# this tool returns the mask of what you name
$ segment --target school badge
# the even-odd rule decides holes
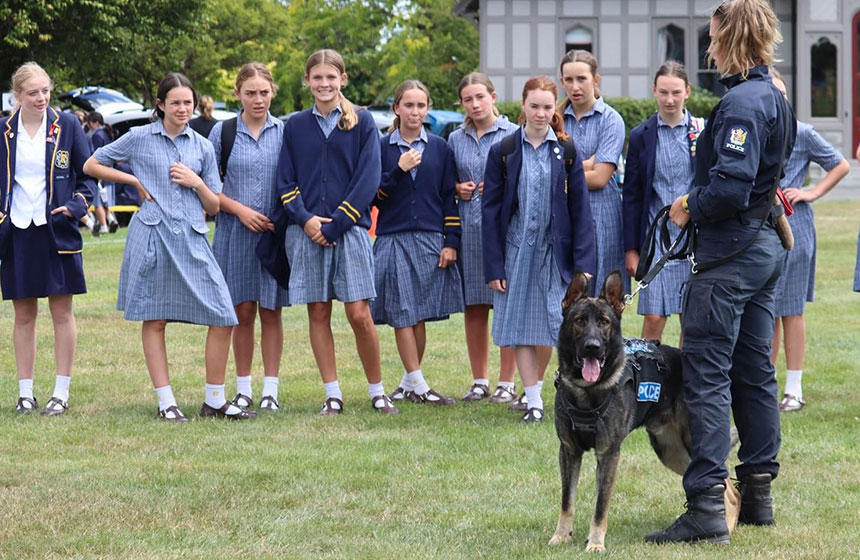
[[[64,150],[59,150],[56,154],[55,160],[55,164],[57,168],[62,169],[69,169],[69,161],[70,155],[68,151]]]
[[[741,126],[736,126],[730,130],[729,138],[725,145],[725,148],[729,149],[742,154],[745,154],[745,145],[747,141],[748,134],[748,130]]]

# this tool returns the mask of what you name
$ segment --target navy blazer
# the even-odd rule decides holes
[[[561,157],[551,157],[551,182],[552,186],[551,219],[551,241],[555,261],[565,283],[569,284],[576,270],[594,275],[596,271],[596,238],[589,197],[580,156],[575,149],[575,158],[569,174],[565,178],[564,148],[559,142],[551,141],[550,153]],[[509,224],[518,207],[518,185],[522,163],[522,127],[515,132],[515,149],[507,158],[507,171],[506,184],[501,184],[501,142],[494,144],[489,151],[485,170],[482,203],[483,264],[486,282],[505,279],[505,248]]]
[[[657,112],[644,122],[635,127],[630,134],[625,170],[625,180],[623,188],[624,251],[634,250],[640,251],[650,224],[648,218],[652,199],[656,194],[652,186],[655,169],[658,125]],[[695,171],[695,151],[690,149],[690,161],[691,171]]]
[[[96,187],[94,180],[83,172],[83,164],[91,155],[90,145],[77,118],[71,113],[60,112],[49,106],[47,110],[45,160],[47,194],[46,199],[46,217],[51,237],[59,254],[80,253],[83,244],[77,223],[86,213]],[[16,109],[10,116],[0,121],[0,128],[3,132],[3,141],[0,145],[0,159],[5,163],[0,170],[0,210],[4,214],[0,221],[0,226],[4,231],[0,236],[0,255],[5,253],[9,239],[8,233],[12,223],[8,218],[13,193],[16,147],[18,133],[18,113],[20,109]],[[75,217],[71,219],[61,212],[52,216],[51,211],[64,205]]]
[[[399,166],[401,146],[390,143],[391,134],[380,138],[382,169],[382,180],[373,203],[379,208],[375,234],[380,235],[408,231],[426,231],[443,233],[444,239],[443,246],[460,250],[461,222],[455,197],[455,167],[453,151],[441,137],[428,133],[421,164],[417,168],[416,179],[412,179],[411,172],[405,172]]]

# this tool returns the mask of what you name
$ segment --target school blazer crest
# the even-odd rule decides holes
[[[71,254],[81,252],[83,243],[77,223],[86,213],[95,189],[95,182],[83,172],[83,165],[92,153],[76,117],[49,107],[47,111],[47,124],[45,149],[46,195],[46,216],[51,238],[59,254]],[[0,144],[0,159],[3,163],[0,169],[0,211],[4,215],[0,219],[0,258],[5,256],[10,240],[12,224],[9,215],[13,191],[18,128],[18,113],[20,109],[16,109],[10,116],[0,122],[3,140]],[[61,212],[51,216],[51,211],[65,205],[75,218],[70,218]]]

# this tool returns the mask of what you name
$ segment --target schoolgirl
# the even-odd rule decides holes
[[[590,53],[583,50],[571,50],[560,61],[560,78],[567,95],[561,106],[565,122],[565,130],[573,139],[582,158],[591,207],[597,233],[597,274],[589,284],[591,296],[595,296],[610,272],[617,270],[623,271],[623,289],[628,292],[629,282],[624,265],[621,192],[616,181],[615,172],[623,147],[625,138],[625,127],[621,116],[601,98],[598,88],[600,81],[597,59]]]
[[[562,299],[575,271],[593,274],[596,266],[594,226],[580,157],[577,152],[569,166],[565,159],[563,118],[556,107],[557,87],[548,76],[528,79],[523,89],[521,121],[524,125],[514,135],[514,151],[503,158],[501,143],[491,146],[487,161],[482,211],[485,278],[494,292],[493,339],[498,346],[514,347],[516,362],[525,390],[528,408],[521,420],[526,423],[541,422],[544,416],[540,380],[556,343],[562,320]]]
[[[223,191],[219,195],[220,203],[213,243],[213,251],[227,283],[239,323],[233,329],[233,350],[237,371],[237,394],[232,403],[243,408],[252,406],[251,370],[254,347],[254,326],[259,313],[261,328],[261,347],[264,375],[260,409],[278,411],[278,376],[283,344],[282,306],[288,305],[287,291],[279,287],[274,277],[263,267],[254,250],[263,231],[274,231],[273,214],[281,211],[275,196],[275,175],[283,137],[283,122],[269,114],[269,106],[277,88],[267,67],[259,62],[244,64],[238,73],[234,92],[243,106],[234,129],[234,140],[225,171]],[[223,122],[218,122],[208,136],[215,149],[216,159],[221,162],[223,142]]]
[[[56,377],[53,395],[41,413],[45,415],[61,415],[68,409],[70,379],[77,337],[72,302],[74,294],[87,293],[82,264],[82,242],[77,223],[86,213],[95,185],[82,168],[90,153],[89,145],[77,118],[73,114],[60,112],[50,106],[51,79],[37,63],[27,62],[12,74],[11,85],[17,104],[11,115],[0,121],[5,141],[0,144],[0,158],[6,163],[0,166],[0,284],[3,300],[12,300],[14,311],[13,341],[19,385],[19,396],[15,411],[25,415],[39,408],[33,392],[38,298],[47,297],[53,324],[56,367]]]
[[[516,399],[514,378],[515,362],[513,349],[501,347],[499,381],[495,390],[490,395],[488,371],[489,332],[488,327],[489,313],[492,303],[492,292],[484,280],[481,226],[481,203],[484,184],[483,177],[487,157],[490,147],[518,128],[506,116],[500,115],[495,106],[497,95],[493,84],[487,75],[475,72],[463,77],[458,86],[458,97],[466,115],[462,126],[450,134],[448,141],[453,151],[456,165],[456,193],[462,229],[458,261],[463,280],[465,309],[465,339],[474,382],[462,400],[470,403],[486,398],[495,403],[509,403]]]
[[[354,333],[359,356],[368,381],[368,390],[374,410],[388,415],[399,412],[384,391],[381,375],[379,343],[368,300],[375,297],[372,253],[367,230],[370,226],[370,206],[381,180],[379,140],[372,116],[366,110],[357,110],[340,91],[347,83],[344,61],[336,51],[325,49],[313,53],[306,62],[304,80],[310,88],[314,101],[313,107],[294,115],[285,125],[283,144],[278,162],[277,193],[290,220],[286,233],[285,247],[291,270],[289,290],[290,304],[307,304],[310,341],[325,389],[325,399],[320,415],[334,415],[343,413],[343,399],[338,380],[331,323],[332,299],[343,301],[346,315]]]
[[[658,211],[689,191],[693,183],[696,141],[705,124],[703,119],[693,117],[685,107],[685,102],[691,92],[686,69],[679,62],[669,61],[660,66],[656,74],[652,89],[658,105],[658,112],[632,130],[628,149],[623,201],[625,261],[626,272],[631,276],[635,274],[647,232]],[[684,259],[668,261],[646,289],[639,292],[638,314],[644,315],[641,337],[660,341],[668,316],[681,313],[681,290],[690,273],[690,264]],[[673,238],[679,234],[679,228],[670,222],[668,226]],[[658,245],[653,259],[659,259],[662,254]]]
[[[780,184],[785,196],[793,206],[794,213],[788,218],[795,242],[793,249],[787,253],[782,273],[777,282],[775,292],[775,326],[772,347],[772,361],[776,366],[780,345],[780,319],[784,331],[786,370],[786,384],[779,407],[781,412],[798,411],[806,405],[802,389],[803,364],[806,343],[805,302],[813,302],[816,259],[816,235],[812,203],[829,192],[850,172],[850,163],[809,125],[798,121],[796,139],[791,154],[784,164],[785,175]],[[811,160],[815,162],[828,172],[815,186],[808,189],[803,188]],[[771,69],[773,83],[783,94],[787,95],[785,84],[777,72]]]
[[[445,319],[452,313],[463,311],[462,283],[456,262],[460,240],[460,219],[454,194],[454,155],[445,141],[426,132],[423,123],[431,104],[429,90],[418,80],[406,80],[395,88],[392,108],[396,116],[388,135],[380,139],[382,178],[374,203],[379,209],[376,231],[377,237],[373,247],[377,296],[371,306],[374,322],[394,326],[397,348],[405,370],[400,385],[390,396],[393,401],[408,399],[414,402],[451,406],[456,400],[441,395],[429,387],[423,376],[421,363],[426,345],[425,321]]]
[[[128,321],[142,321],[142,341],[145,361],[159,401],[158,419],[181,423],[187,420],[178,407],[171,388],[164,334],[167,322],[178,321],[209,326],[205,350],[206,392],[200,415],[244,420],[256,415],[225,401],[224,381],[231,329],[237,322],[229,291],[208,242],[204,213],[215,214],[218,210],[221,185],[212,144],[187,126],[198,97],[190,81],[181,73],[169,73],[158,84],[156,98],[156,122],[133,129],[110,144],[98,149],[85,165],[85,170],[98,179],[134,185],[141,195],[142,205],[130,222],[121,269],[117,307]],[[132,175],[111,167],[117,161],[128,162]]]
[[[91,230],[93,235],[97,237],[102,233],[115,233],[119,226],[117,219],[110,209],[115,199],[114,184],[110,182],[101,182],[93,200],[95,222]],[[86,134],[93,151],[113,141],[112,132],[109,126],[105,124],[102,114],[96,111],[92,111],[85,116],[85,124]]]

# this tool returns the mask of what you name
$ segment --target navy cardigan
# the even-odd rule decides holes
[[[47,193],[45,210],[50,233],[58,254],[81,253],[83,242],[76,223],[86,214],[96,188],[94,180],[83,172],[83,165],[91,154],[90,145],[77,118],[73,114],[60,112],[52,107],[47,107],[45,163]],[[0,160],[5,161],[0,170],[0,208],[4,216],[0,219],[0,256],[5,254],[9,240],[9,229],[12,225],[9,216],[13,191],[17,136],[19,108],[9,116],[0,122],[4,140],[0,146]],[[51,215],[51,211],[65,205],[75,218],[70,218],[62,213]]]
[[[565,283],[570,283],[576,270],[594,275],[596,271],[596,241],[594,224],[581,159],[577,152],[569,174],[565,177],[565,164],[563,158],[563,146],[557,142],[551,142],[550,153],[559,156],[551,158],[552,201],[551,206],[551,242],[555,261]],[[508,226],[518,206],[517,190],[522,162],[522,128],[515,131],[515,151],[507,156],[507,184],[501,185],[501,142],[494,144],[489,151],[484,178],[484,189],[482,199],[483,262],[486,282],[505,278],[505,249]]]
[[[425,148],[414,181],[410,172],[404,172],[398,164],[401,153],[400,145],[390,144],[390,134],[380,139],[382,167],[382,178],[374,203],[379,209],[376,230],[377,236],[407,231],[427,231],[444,233],[444,247],[459,249],[461,230],[461,223],[455,197],[455,166],[453,152],[446,142],[436,135],[428,134]]]
[[[365,110],[357,110],[359,121],[352,130],[345,131],[336,127],[329,136],[325,137],[310,108],[291,117],[284,127],[284,138],[279,158],[276,182],[277,193],[290,221],[303,226],[314,215],[331,218],[332,222],[322,225],[321,232],[329,242],[334,242],[354,224],[368,229],[371,224],[369,208],[380,182],[381,175],[378,133],[371,115]]]

